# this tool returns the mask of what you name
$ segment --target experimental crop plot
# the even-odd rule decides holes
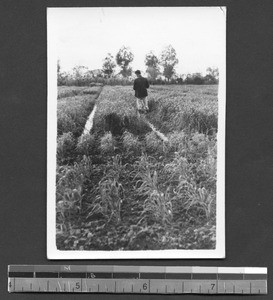
[[[217,86],[151,86],[149,96],[149,112],[137,118],[135,101],[131,86],[105,86],[96,102],[96,107],[91,132],[81,136],[84,124],[95,103],[92,93],[88,94],[79,89],[80,95],[71,96],[75,91],[60,91],[60,95],[69,95],[65,98],[60,97],[58,107],[58,159],[56,183],[56,240],[58,250],[122,250],[215,249],[216,241],[216,197],[218,102],[217,97]],[[153,131],[150,124],[165,136],[165,140]]]

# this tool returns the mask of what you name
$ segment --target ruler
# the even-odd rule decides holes
[[[74,293],[97,293],[142,294],[253,294],[267,294],[267,268],[222,267],[154,266],[133,266],[111,265],[8,265],[8,290],[10,293],[23,292],[33,292]]]

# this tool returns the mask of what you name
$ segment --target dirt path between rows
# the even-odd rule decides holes
[[[93,109],[86,122],[84,130],[82,135],[86,135],[86,134],[90,133],[91,130],[93,126],[93,121],[94,117],[97,107],[96,103],[95,106],[94,105]]]
[[[164,141],[167,142],[168,140],[168,139],[164,134],[157,130],[153,124],[152,124],[144,117],[145,122],[146,122],[151,129],[156,133],[156,135]]]
[[[93,126],[93,121],[97,107],[97,104],[95,104],[92,111],[87,119],[82,135],[82,136],[90,133],[91,130]],[[103,89],[104,88],[101,88],[96,98],[96,103],[98,99]]]

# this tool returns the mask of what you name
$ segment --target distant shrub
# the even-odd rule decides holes
[[[204,78],[204,84],[218,84],[219,82],[219,80],[214,77],[210,75],[206,75]]]
[[[156,80],[154,84],[162,85],[166,84],[166,81],[162,79],[156,79]]]
[[[66,132],[59,136],[57,140],[57,159],[58,161],[63,162],[70,159],[70,158],[74,156],[74,152],[76,144],[76,142],[71,132]]]
[[[104,84],[107,85],[121,85],[123,86],[128,85],[132,85],[133,81],[127,78],[119,78],[111,77],[113,78],[105,79]]]
[[[114,153],[115,147],[115,140],[111,132],[107,132],[101,139],[100,148],[103,154],[110,154]]]
[[[90,82],[90,84],[88,84],[92,87],[97,86],[101,86],[99,87],[103,86],[103,83],[101,82]]]
[[[110,85],[112,86],[117,85],[121,85],[123,86],[128,85],[132,85],[133,82],[131,78],[122,78],[114,77],[108,78],[98,77],[94,77],[86,78],[84,77],[76,79],[69,75],[67,75],[60,81],[59,81],[58,85],[73,86],[81,86],[79,87],[88,86],[97,86]]]
[[[194,73],[192,74],[188,74],[188,75],[185,80],[185,83],[188,84],[195,84],[200,85],[205,83],[205,79],[202,75],[201,73]]]

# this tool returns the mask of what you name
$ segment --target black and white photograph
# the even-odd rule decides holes
[[[66,8],[47,8],[48,83],[47,116],[47,258],[52,259],[100,259],[225,258],[225,129],[226,87],[226,7],[71,7]]]

